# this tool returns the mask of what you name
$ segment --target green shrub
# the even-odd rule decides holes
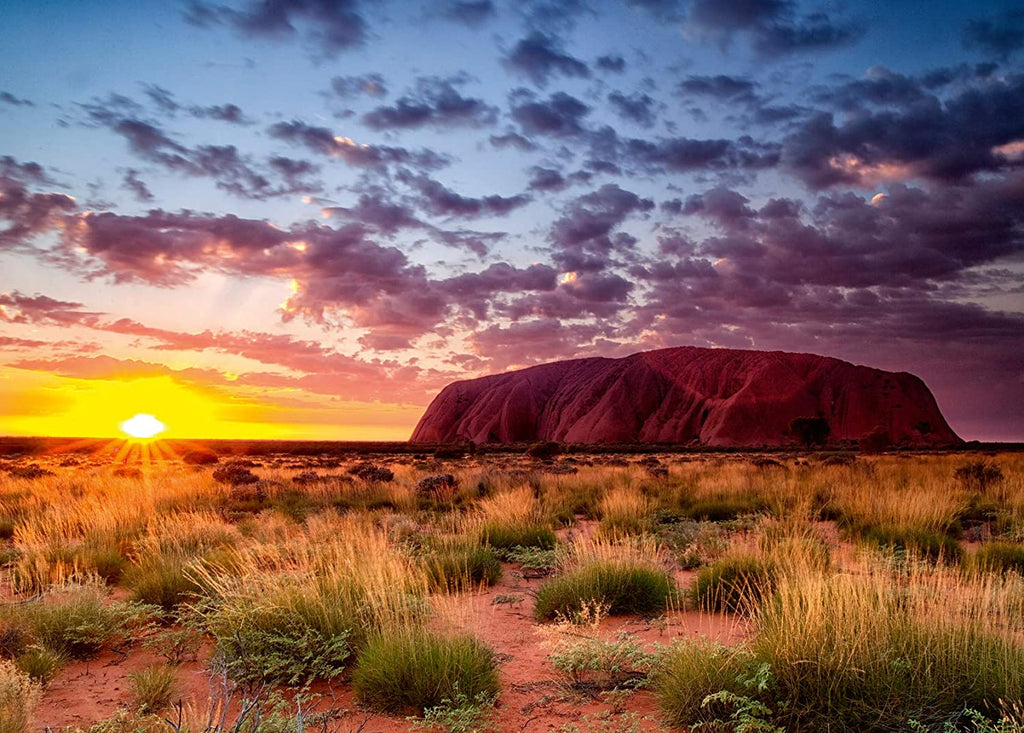
[[[148,623],[151,610],[136,603],[124,602],[105,603],[106,593],[102,588],[95,586],[78,586],[64,589],[38,600],[16,606],[10,605],[0,610],[0,624],[21,628],[27,632],[27,643],[36,644],[74,659],[84,659],[94,656],[104,645],[125,640]]]
[[[159,712],[169,706],[175,694],[176,684],[176,671],[174,667],[163,665],[153,665],[128,675],[133,699],[139,713],[145,715]]]
[[[14,664],[6,660],[0,660],[0,733],[27,733],[31,721],[32,713],[40,697],[40,690],[38,685],[32,683],[28,676],[16,668]]]
[[[664,571],[639,563],[609,560],[597,560],[547,581],[537,592],[535,615],[540,620],[562,617],[569,619],[579,615],[585,608],[596,603],[607,608],[609,614],[655,614],[663,611],[673,595],[673,582]]]
[[[549,575],[554,569],[556,565],[556,550],[533,547],[516,546],[499,552],[499,557],[506,562],[519,563],[524,575],[543,576]]]
[[[279,602],[283,599],[238,599],[206,611],[207,628],[215,638],[220,662],[231,679],[244,684],[303,685],[319,679],[331,680],[341,674],[351,653],[350,631],[355,625],[354,620],[335,616],[321,613],[322,609],[306,603],[304,598],[296,595],[287,606]]]
[[[494,553],[489,548],[476,546],[455,546],[440,548],[426,555],[423,562],[431,588],[437,590],[457,591],[492,585],[497,582],[501,575],[501,565]]]
[[[755,497],[747,495],[731,495],[719,497],[710,497],[686,503],[681,508],[681,512],[686,518],[707,522],[720,522],[732,520],[744,515],[753,514],[766,510],[765,503]]]
[[[971,564],[984,571],[1003,572],[1013,571],[1024,575],[1024,546],[1017,544],[1005,542],[990,542],[982,545],[970,559]]]
[[[359,657],[351,682],[358,700],[370,708],[391,713],[422,713],[425,709],[439,707],[445,700],[455,700],[460,694],[473,701],[481,695],[496,695],[499,689],[499,678],[493,651],[473,637],[464,635],[444,635],[421,628],[397,628],[371,638]]]
[[[692,595],[698,607],[708,611],[750,611],[770,592],[773,579],[773,572],[770,566],[757,557],[742,555],[726,556],[699,571],[692,589]]]
[[[561,641],[550,657],[553,667],[567,676],[574,687],[589,691],[637,688],[645,684],[654,659],[651,654],[646,653],[634,637],[627,633],[620,633],[613,641],[590,637],[575,637]]]
[[[509,549],[517,546],[528,547],[537,547],[543,549],[551,549],[555,546],[556,538],[554,531],[549,527],[544,525],[530,524],[524,525],[518,524],[489,522],[483,525],[480,531],[481,542],[495,549]]]
[[[189,599],[199,590],[198,583],[187,573],[188,561],[175,554],[162,554],[144,559],[140,564],[129,568],[125,575],[124,583],[132,592],[133,600],[158,606],[166,612],[172,611],[176,606]]]

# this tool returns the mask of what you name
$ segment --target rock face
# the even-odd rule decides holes
[[[442,390],[426,410],[410,439],[414,442],[443,442],[469,440],[477,443],[551,441],[578,443],[693,443],[707,446],[740,447],[780,446],[799,442],[788,428],[796,417],[822,417],[830,424],[829,442],[855,441],[880,427],[894,445],[927,446],[961,442],[946,422],[927,386],[913,374],[888,372],[811,354],[678,347],[638,353],[621,359],[591,358],[556,362],[512,372],[452,383]]]

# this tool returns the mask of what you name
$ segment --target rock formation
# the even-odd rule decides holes
[[[917,447],[961,442],[943,417],[928,387],[917,377],[906,372],[893,373],[810,354],[679,347],[638,353],[622,358],[589,358],[555,362],[512,372],[452,383],[443,389],[426,410],[410,439],[414,442],[472,441],[477,443],[551,441],[578,443],[682,443],[728,447],[781,446],[799,442],[789,429],[794,418],[819,417],[828,421],[830,443],[854,441],[874,431],[876,440],[883,430],[891,443]]]

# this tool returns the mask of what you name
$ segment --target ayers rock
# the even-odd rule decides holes
[[[550,363],[516,371],[453,383],[444,388],[427,408],[410,440],[414,442],[447,442],[468,440],[476,443],[550,441],[577,443],[686,443],[726,447],[778,446],[797,443],[788,426],[797,417],[823,417],[829,422],[829,443],[853,441],[881,427],[894,445],[927,446],[961,442],[941,414],[931,392],[920,378],[906,372],[888,372],[813,354],[679,347],[637,353],[623,358],[584,358]]]

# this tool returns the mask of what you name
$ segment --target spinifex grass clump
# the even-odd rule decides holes
[[[655,614],[663,611],[674,596],[674,587],[671,579],[663,568],[658,546],[651,540],[638,538],[628,543],[615,544],[605,541],[579,541],[570,547],[559,563],[559,574],[544,584],[537,592],[535,616],[542,620],[559,617],[570,619],[577,617],[587,608],[596,605],[604,606],[609,614]]]
[[[617,487],[604,495],[599,504],[600,519],[599,529],[601,536],[611,538],[639,534],[649,531],[653,527],[651,501],[635,487]]]
[[[982,545],[966,564],[982,571],[995,572],[1005,572],[1012,571],[1024,575],[1024,545],[1005,542],[991,542]]]
[[[752,611],[766,596],[770,595],[775,573],[773,566],[760,557],[747,554],[737,554],[724,557],[699,571],[693,587],[693,596],[697,606],[703,610],[714,611]]]
[[[32,719],[32,713],[39,700],[41,692],[39,686],[31,682],[28,676],[16,668],[10,661],[0,659],[0,733],[27,733]]]
[[[371,637],[359,657],[352,681],[357,698],[365,705],[373,709],[394,713],[421,713],[424,709],[437,707],[445,700],[454,700],[461,695],[470,700],[495,696],[499,690],[499,677],[493,652],[473,637],[461,634],[440,633],[416,626],[396,627]]]
[[[553,530],[541,521],[539,505],[530,487],[520,488],[496,494],[481,501],[481,514],[474,519],[477,523],[475,530],[482,543],[499,550],[507,549],[518,546],[550,549],[554,547],[556,540]]]
[[[788,701],[787,720],[798,728],[813,730],[903,730],[911,718],[936,728],[968,708],[993,714],[1001,701],[1021,700],[1024,695],[1024,650],[1019,641],[1024,625],[1020,602],[1022,588],[1018,577],[968,576],[946,571],[915,567],[901,577],[898,586],[889,575],[877,571],[873,576],[809,575],[780,579],[773,601],[765,605],[758,617],[751,649],[758,661],[771,665],[776,699]]]
[[[393,626],[417,622],[422,614],[426,583],[424,576],[389,540],[385,532],[355,518],[311,521],[305,541],[289,543],[277,555],[257,546],[237,551],[240,556],[221,572],[213,566],[196,570],[204,592],[211,600],[199,609],[211,634],[215,637],[226,671],[238,681],[298,684],[336,676],[372,634],[381,633]]]
[[[489,547],[482,547],[474,543],[451,540],[445,542],[437,543],[425,551],[421,561],[432,589],[458,591],[493,585],[501,576],[501,565],[494,552]]]
[[[691,640],[678,640],[665,650],[657,661],[651,679],[662,709],[674,725],[687,726],[720,720],[725,712],[720,705],[703,704],[705,698],[715,693],[724,692],[741,695],[747,692],[741,681],[751,664],[751,653],[743,648],[733,648],[705,639]]]

